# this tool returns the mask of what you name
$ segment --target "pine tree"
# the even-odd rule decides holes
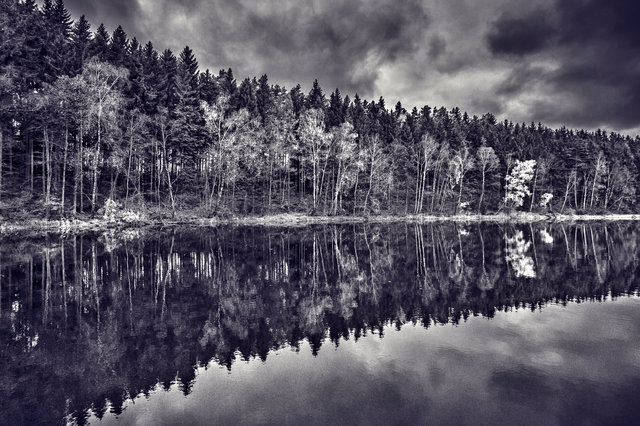
[[[57,77],[66,73],[69,56],[68,52],[72,23],[69,12],[65,8],[62,0],[57,0],[55,4],[50,0],[46,0],[43,5],[42,14],[45,29],[44,36],[44,49],[41,53],[43,80],[52,83]]]
[[[195,179],[195,162],[197,155],[204,146],[205,134],[203,113],[200,106],[200,101],[198,93],[198,63],[191,49],[187,45],[180,55],[178,63],[178,72],[176,82],[176,92],[178,100],[174,113],[175,118],[172,125],[173,150],[179,153],[176,157],[183,157],[187,166],[183,175],[191,179]]]
[[[160,75],[159,88],[159,104],[168,110],[171,115],[179,100],[178,98],[177,89],[178,64],[177,59],[170,49],[166,49],[161,56],[159,60]]]
[[[180,76],[183,82],[189,85],[191,89],[196,90],[198,85],[198,79],[199,73],[198,62],[189,46],[185,46],[179,57],[180,72]]]
[[[257,115],[257,100],[255,95],[254,86],[251,80],[247,76],[241,83],[238,89],[236,98],[237,100],[236,104],[238,109],[245,109],[253,116]]]
[[[316,109],[324,112],[326,99],[320,86],[317,79],[316,79],[313,84],[312,88],[305,100],[305,105],[307,109]]]
[[[70,75],[76,75],[81,73],[84,64],[88,57],[88,51],[91,41],[90,25],[83,14],[75,23],[73,27],[71,39],[71,56],[72,56],[70,68]]]
[[[269,116],[274,105],[273,96],[271,88],[268,83],[268,79],[266,74],[263,74],[258,81],[258,86],[256,92],[256,99],[257,109],[260,116],[263,124],[266,123]]]
[[[144,112],[149,115],[153,115],[157,114],[160,100],[160,93],[159,95],[161,76],[161,71],[159,65],[158,53],[154,48],[152,43],[148,42],[142,50],[141,61],[141,86],[140,94]]]
[[[213,104],[217,98],[218,94],[218,87],[214,76],[210,73],[209,69],[206,69],[205,72],[200,74],[198,86],[200,99],[206,103]]]
[[[345,121],[345,117],[343,111],[343,103],[341,95],[339,89],[336,89],[330,96],[329,106],[327,110],[326,117],[326,124],[328,129],[339,126]]]
[[[298,84],[291,89],[289,94],[292,101],[293,109],[295,116],[299,117],[304,107],[304,95],[301,88],[300,84]]]
[[[107,60],[109,47],[110,37],[107,31],[105,26],[101,23],[96,31],[92,40],[90,44],[89,51],[89,57],[96,56],[101,60]]]
[[[107,58],[109,62],[116,66],[125,66],[127,62],[129,57],[127,36],[125,32],[121,26],[118,26],[111,37],[111,41],[108,48]]]

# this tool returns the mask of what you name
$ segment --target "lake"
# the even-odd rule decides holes
[[[338,225],[289,228],[241,227],[124,230],[80,235],[3,236],[0,245],[0,421],[9,424],[481,424],[634,424],[640,417],[640,299],[639,294],[640,224],[587,222],[576,224],[518,224]]]

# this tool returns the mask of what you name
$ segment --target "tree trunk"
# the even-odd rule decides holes
[[[45,143],[43,155],[44,156],[43,167],[43,178],[46,182],[45,189],[46,218],[48,219],[50,214],[51,188],[51,161],[50,157],[51,153],[50,148],[50,143],[48,135],[47,127],[46,124],[43,131],[44,143]]]
[[[2,187],[3,183],[2,179],[3,153],[3,133],[1,129],[0,132],[0,200],[2,197]]]
[[[593,182],[592,186],[590,202],[590,210],[591,208],[592,210],[594,201],[595,189],[598,177],[598,171],[600,167],[600,162],[598,161],[597,165],[596,163],[596,168]]]
[[[565,190],[564,198],[560,211],[561,215],[563,211],[567,201],[570,188],[571,180],[571,175],[567,181],[566,189]]]
[[[463,188],[463,184],[464,174],[461,174],[459,189],[458,201],[454,209],[454,214],[457,214],[461,203],[461,197]]]
[[[535,172],[534,176],[534,180],[533,184],[531,197],[529,211],[531,212],[534,204],[534,200],[536,187],[538,174],[538,168],[537,166]]]
[[[367,191],[364,203],[363,210],[363,212],[366,216],[367,212],[367,206],[371,191],[372,191],[373,175],[373,164],[371,164],[371,169],[369,175],[369,180],[368,191]]]
[[[172,209],[172,217],[175,217],[175,203],[173,191],[173,187],[171,179],[170,171],[168,165],[167,153],[166,144],[166,135],[164,127],[162,127],[162,135],[163,153],[163,157],[164,167],[166,172],[166,176],[169,189],[171,205]]]
[[[611,172],[610,170],[607,174],[607,181],[605,191],[604,207],[605,211],[608,207],[608,204],[610,196],[611,180]]]
[[[333,214],[336,215],[337,213],[338,203],[338,199],[341,186],[341,183],[343,171],[343,167],[341,163],[339,163],[338,166],[338,171],[334,188],[333,210]]]
[[[269,214],[271,212],[272,198],[273,175],[273,158],[270,158],[269,169],[269,180],[268,187],[269,185],[268,192],[268,210]]]
[[[417,213],[422,213],[423,208],[424,196],[425,189],[426,183],[427,167],[427,163],[426,152],[425,155],[424,164],[422,170],[421,189],[420,193],[419,212]]]
[[[359,171],[360,173],[359,169],[356,173],[356,178],[354,190],[354,197],[353,212],[354,216],[356,214],[357,202],[358,187],[359,179]]]
[[[79,184],[80,213],[84,211],[84,186],[83,163],[84,161],[83,156],[83,141],[84,133],[83,122],[81,121],[80,141],[79,152],[79,162],[80,172],[78,180]]]
[[[478,214],[481,214],[481,208],[484,196],[485,188],[485,172],[486,172],[484,167],[482,167],[481,174],[481,193],[478,206]]]
[[[101,126],[102,106],[100,105],[99,107],[97,123],[98,128],[97,139],[97,144],[94,157],[93,172],[92,196],[91,201],[92,207],[91,205],[92,216],[95,212],[95,208],[97,195],[98,165],[100,153],[101,145]]]
[[[578,172],[576,172],[576,174],[573,178],[573,203],[577,211],[578,209]]]
[[[129,148],[128,163],[126,176],[125,205],[126,209],[128,205],[129,189],[130,175],[132,158],[133,140],[133,119],[132,117],[130,128],[130,141]]]
[[[69,134],[67,125],[65,123],[65,137],[64,152],[62,168],[62,174],[61,197],[61,216],[64,217],[65,209],[65,197],[66,175],[67,160],[68,150],[68,138]]]
[[[416,185],[414,201],[414,214],[417,214],[419,209],[419,205],[420,183],[420,178],[421,174],[420,163],[420,157],[419,154],[416,158]]]
[[[34,150],[33,137],[32,139],[31,134],[29,131],[29,139],[30,161],[30,187],[32,194],[34,190],[34,172],[35,174],[34,167]]]

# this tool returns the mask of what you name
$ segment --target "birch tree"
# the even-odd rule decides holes
[[[342,190],[345,186],[352,174],[352,169],[356,168],[355,172],[357,173],[357,155],[356,157],[357,147],[355,141],[357,136],[353,131],[353,126],[347,122],[336,128],[331,132],[334,140],[335,154],[337,165],[336,181],[334,186],[334,190],[332,206],[334,215],[337,214],[338,206],[338,200]]]
[[[454,210],[454,214],[458,213],[461,203],[465,175],[475,166],[474,160],[467,146],[463,146],[460,150],[455,153],[450,162],[450,171],[452,178],[452,182],[459,186],[458,195],[458,199]]]
[[[486,174],[498,168],[499,164],[499,159],[495,153],[494,149],[483,144],[478,150],[476,155],[478,163],[478,167],[481,173],[481,192],[478,204],[478,213],[482,212],[481,211],[482,205],[484,199],[485,191],[485,186]]]
[[[98,188],[98,182],[101,159],[102,145],[106,142],[111,142],[118,128],[117,124],[119,111],[123,100],[117,86],[118,82],[126,78],[127,74],[126,70],[93,59],[85,64],[82,75],[87,87],[90,114],[94,121],[96,141],[93,150],[93,158],[91,162],[92,170],[92,193],[91,197],[92,213],[95,211]]]
[[[219,208],[225,189],[234,183],[238,176],[240,156],[242,151],[242,146],[238,146],[239,142],[247,142],[247,137],[241,138],[243,129],[247,127],[250,121],[248,113],[245,109],[235,112],[230,111],[229,96],[220,96],[213,105],[202,103],[206,125],[212,140],[212,144],[205,152],[205,162],[203,166],[205,170],[207,182],[210,174],[213,180],[210,185],[204,185],[209,188],[207,195],[208,204],[211,209],[214,196],[216,200],[215,211]]]
[[[314,109],[306,110],[301,118],[300,129],[300,138],[305,150],[311,163],[312,175],[312,204],[314,213],[317,210],[319,202],[319,197],[321,169],[321,159],[325,157],[331,141],[330,135],[324,132],[324,115],[322,111]]]

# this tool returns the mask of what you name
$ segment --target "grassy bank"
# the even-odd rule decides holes
[[[182,214],[175,217],[141,217],[134,220],[114,217],[84,217],[59,220],[33,219],[17,221],[0,221],[0,233],[35,232],[79,232],[129,228],[141,228],[146,227],[157,228],[181,226],[190,226],[209,227],[225,225],[288,226],[304,226],[318,224],[381,223],[413,223],[458,222],[462,223],[481,222],[516,223],[543,222],[610,221],[631,221],[640,220],[640,214],[605,214],[561,215],[515,212],[484,215],[472,214],[446,215],[383,215],[361,216],[316,216],[301,214],[277,214],[261,216],[230,217],[224,218],[204,218]]]

